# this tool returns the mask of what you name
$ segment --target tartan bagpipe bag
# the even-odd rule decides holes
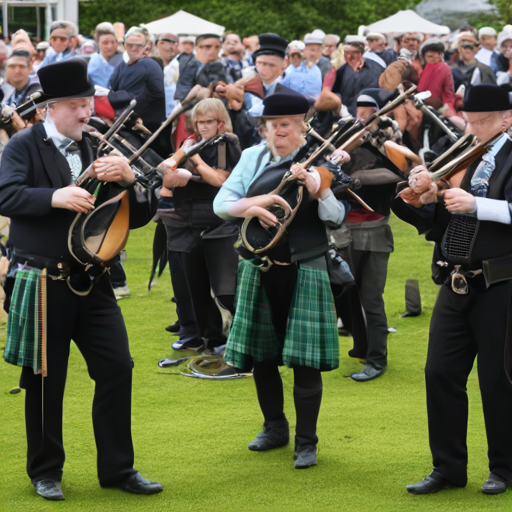
[[[46,284],[47,275],[46,269],[41,270],[26,267],[16,271],[14,285],[8,319],[5,351],[4,356],[5,361],[13,365],[31,367],[35,374],[41,373],[43,377],[47,375],[46,358]]]

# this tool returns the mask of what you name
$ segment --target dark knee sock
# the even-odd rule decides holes
[[[265,362],[256,363],[254,367],[254,379],[256,387],[258,399],[265,421],[264,426],[268,428],[272,427],[283,428],[287,428],[288,423],[284,414],[284,405],[283,386],[277,363],[274,361],[263,361]]]
[[[295,378],[294,389],[294,399],[297,419],[296,426],[295,447],[300,446],[318,443],[318,438],[316,434],[317,423],[321,402],[323,385],[320,371],[314,368],[296,367],[294,369]]]

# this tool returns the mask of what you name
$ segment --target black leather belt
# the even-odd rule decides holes
[[[80,267],[73,268],[66,262],[42,256],[36,255],[15,248],[12,261],[26,266],[41,269],[47,268],[48,273],[53,279],[64,280],[74,271],[81,271]]]

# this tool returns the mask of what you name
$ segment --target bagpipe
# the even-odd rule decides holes
[[[3,105],[0,112],[0,128],[5,130],[8,136],[11,137],[16,133],[25,128],[27,123],[33,122],[39,108],[36,100],[43,94],[40,92],[36,92],[31,95],[29,100],[22,104],[15,107]]]
[[[348,193],[351,199],[356,201],[365,209],[373,213],[372,208],[361,199],[352,189],[360,185],[359,179],[354,179],[341,171],[337,165],[331,165],[327,155],[331,154],[337,149],[341,149],[349,153],[364,143],[371,126],[375,125],[385,115],[393,110],[413,95],[417,86],[413,86],[374,114],[365,122],[358,120],[351,120],[345,123],[334,125],[331,131],[325,138],[319,135],[312,127],[310,122],[309,127],[305,135],[306,143],[299,151],[292,163],[302,163],[306,169],[315,167],[320,176],[320,190],[331,188],[337,193]],[[239,251],[245,249],[256,255],[263,255],[278,244],[296,215],[304,196],[303,182],[295,179],[288,170],[284,175],[280,184],[270,195],[278,195],[284,198],[290,207],[288,211],[279,204],[274,204],[266,208],[278,219],[277,227],[264,228],[260,223],[258,218],[247,218],[243,221],[240,234],[240,238],[236,245]],[[321,165],[322,161],[326,161],[328,165]]]
[[[76,260],[84,265],[96,264],[105,267],[109,266],[113,260],[125,246],[128,240],[130,224],[129,189],[114,183],[104,182],[97,179],[92,163],[76,180],[76,185],[83,188],[96,197],[94,209],[84,213],[78,213],[70,227],[68,235],[68,245],[70,252]],[[132,101],[104,134],[94,129],[88,131],[100,140],[97,157],[108,155],[121,155],[126,157],[135,175],[135,183],[149,190],[153,190],[161,186],[166,169],[158,164],[163,160],[150,150],[150,145],[156,140],[160,133],[183,113],[192,108],[201,98],[197,96],[195,87],[180,105],[175,109],[161,126],[138,148],[118,134],[135,108],[136,100]],[[203,141],[193,146],[185,149],[179,158],[189,157],[198,152],[205,145],[214,141]]]

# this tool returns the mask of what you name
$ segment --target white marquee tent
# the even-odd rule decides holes
[[[441,35],[449,34],[451,32],[449,27],[433,23],[421,17],[415,12],[411,10],[398,11],[396,14],[367,26],[366,29],[371,32],[377,32],[385,34],[412,32],[419,32],[428,34]]]
[[[212,33],[221,35],[225,32],[225,27],[213,23],[181,10],[172,15],[146,24],[145,25],[150,33],[156,35],[168,32],[176,34],[183,34],[196,36],[207,33]]]

